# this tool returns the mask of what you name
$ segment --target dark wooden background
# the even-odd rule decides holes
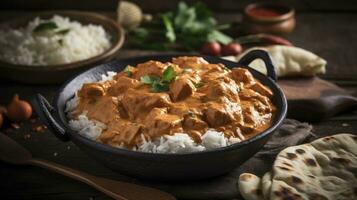
[[[337,84],[353,93],[357,93],[357,0],[330,1],[322,0],[282,0],[277,2],[282,2],[297,8],[297,26],[294,32],[287,37],[296,45],[309,50],[328,60],[327,73],[321,77]],[[35,167],[15,166],[0,163],[0,199],[108,199],[108,197],[85,185],[64,177]],[[83,153],[70,142],[66,143],[59,142],[50,132],[36,133],[31,130],[32,123],[24,123],[20,129],[13,130],[7,134],[15,139],[31,151],[35,156],[53,161],[106,178],[133,180],[112,172],[94,161]],[[29,12],[51,9],[57,10],[64,9],[72,9],[96,11],[114,17],[117,4],[117,0],[1,0],[0,13],[0,21],[4,21],[14,17],[18,17]],[[33,94],[38,92],[43,94],[50,100],[60,85],[30,85],[0,80],[0,104],[6,104],[15,92],[24,98],[29,100]],[[357,132],[357,111],[350,111],[319,123],[314,123],[314,132],[320,136],[343,132]],[[208,0],[203,2],[207,3],[221,22],[239,22],[241,18],[241,11],[243,7],[253,1],[243,0]],[[143,8],[145,12],[155,13],[176,7],[178,0],[133,0]],[[144,51],[125,48],[116,55],[120,58],[149,53]],[[221,199],[229,198],[222,194]],[[27,138],[28,133],[31,137]]]

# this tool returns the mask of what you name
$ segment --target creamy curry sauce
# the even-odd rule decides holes
[[[209,129],[214,129],[223,132],[227,138],[233,137],[242,139],[251,137],[269,127],[274,116],[275,108],[271,101],[272,94],[271,90],[256,80],[248,70],[240,68],[227,69],[223,64],[211,64],[200,57],[178,57],[167,63],[152,61],[139,64],[135,67],[130,67],[114,76],[113,80],[102,82],[84,84],[78,92],[79,102],[72,117],[76,118],[84,112],[90,120],[96,120],[105,124],[106,128],[98,138],[100,142],[116,146],[121,145],[132,147],[142,142],[142,135],[149,140],[165,135],[172,135],[176,133],[186,133],[197,143],[201,142],[201,136]],[[164,83],[166,87],[163,91],[154,91],[153,85],[144,83],[143,77],[149,77],[158,80],[164,79],[163,74],[168,67],[174,70],[175,77],[169,82]]]

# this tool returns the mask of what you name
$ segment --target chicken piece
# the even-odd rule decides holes
[[[251,89],[246,89],[248,88],[241,90],[241,93],[240,91],[239,96],[241,100],[250,101],[250,102],[254,100],[255,99],[261,102],[262,103],[266,106],[271,107],[271,105],[270,101],[268,97],[264,96],[257,92]]]
[[[254,84],[256,82],[253,76],[252,75],[249,71],[249,70],[242,68],[233,68],[231,72],[232,76],[233,79],[238,82],[242,82],[246,84]]]
[[[165,135],[169,135],[178,132],[182,132],[181,122],[182,120],[183,119],[176,115],[167,114],[167,109],[161,108],[155,108],[151,110],[151,111],[147,116],[145,122],[147,133],[151,138],[154,138],[158,136]]]
[[[78,93],[78,96],[81,98],[90,98],[90,99],[103,96],[105,95],[105,90],[102,84],[98,83],[84,83],[82,87]]]
[[[192,95],[196,89],[195,86],[188,77],[184,76],[180,76],[178,79],[173,82],[170,86],[170,95],[172,99],[174,102],[185,99],[187,97]]]
[[[211,127],[218,127],[224,125],[233,121],[234,120],[234,116],[227,111],[224,106],[224,105],[218,103],[210,102],[207,107],[203,112],[204,114],[205,120],[210,126]]]
[[[118,118],[120,117],[118,107],[118,99],[115,97],[105,96],[97,99],[94,102],[80,103],[77,108],[78,109],[82,111],[87,112],[87,117],[92,120],[94,119],[103,123],[107,123],[114,119],[114,118]]]
[[[238,93],[240,89],[239,88],[237,84],[231,79],[227,77],[224,78],[227,80],[214,80],[205,84],[208,86],[202,89],[206,90],[201,92],[206,93],[206,96],[202,99],[205,101],[214,101],[223,96],[227,96],[230,100],[235,101],[239,101]]]
[[[153,109],[154,107],[163,108],[161,107],[166,107],[171,104],[169,95],[165,93],[154,93],[142,92],[139,90],[137,90],[130,88],[125,93],[123,97],[122,102],[124,108],[127,112],[130,119],[134,119],[140,115],[140,113],[143,117],[143,113],[147,113]]]
[[[139,136],[139,135],[142,131],[142,125],[140,124],[128,122],[113,121],[108,125],[108,129],[101,134],[98,138],[99,141],[116,146],[124,144],[128,146],[129,146],[133,145],[134,141],[135,138]]]
[[[195,142],[199,144],[202,143],[202,139],[201,138],[202,134],[198,131],[194,130],[190,130],[188,131],[187,132],[187,133]]]
[[[197,116],[186,116],[183,123],[183,128],[186,130],[204,130],[208,128],[208,126],[206,122],[202,120]]]
[[[273,96],[273,94],[271,90],[267,87],[263,85],[263,84],[259,82],[255,82],[254,84],[248,86],[248,88],[249,88],[261,94],[262,95],[269,97]]]
[[[172,58],[172,63],[179,65],[179,67],[184,68],[188,67],[195,68],[199,68],[203,65],[201,64],[208,64],[208,62],[201,57],[189,56],[191,57],[185,56],[181,56],[183,57],[176,57]]]
[[[134,76],[136,79],[140,80],[141,77],[146,75],[162,77],[162,75],[167,66],[167,65],[161,62],[157,61],[152,61],[153,60],[143,63],[137,65],[137,70]]]
[[[108,94],[112,96],[118,96],[124,93],[127,89],[131,88],[135,88],[140,85],[140,82],[138,80],[134,79],[124,76],[118,76],[117,78],[116,76],[116,81],[108,90]]]

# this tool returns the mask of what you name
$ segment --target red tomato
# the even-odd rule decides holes
[[[242,48],[240,44],[238,43],[230,43],[230,44],[223,46],[222,51],[222,55],[226,56],[233,55],[237,55],[241,53],[242,52]]]
[[[207,42],[203,44],[201,48],[201,53],[207,55],[217,56],[220,55],[221,51],[221,45],[217,42]]]

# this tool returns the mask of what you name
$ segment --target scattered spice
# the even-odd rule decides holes
[[[3,131],[7,134],[9,134],[13,132],[13,129],[11,128],[7,128]]]
[[[345,127],[351,126],[347,123],[342,123],[342,126]]]
[[[19,122],[24,121],[30,119],[30,118],[32,114],[32,108],[30,104],[26,101],[22,100],[19,99],[19,95],[17,93],[13,98],[10,104],[8,105],[7,110],[7,115],[11,122]]]
[[[31,137],[31,135],[29,134],[24,134],[24,139],[30,139]]]
[[[4,117],[2,113],[0,113],[0,129],[2,127],[4,119]]]
[[[6,107],[0,106],[0,129],[2,127],[4,120],[6,113],[7,115],[7,111]]]
[[[19,129],[21,126],[17,123],[11,123],[10,126],[14,129]]]
[[[33,127],[32,126],[32,131],[34,131],[38,133],[41,133],[45,131],[46,129],[47,131],[47,126],[42,124],[38,125],[37,125]]]

